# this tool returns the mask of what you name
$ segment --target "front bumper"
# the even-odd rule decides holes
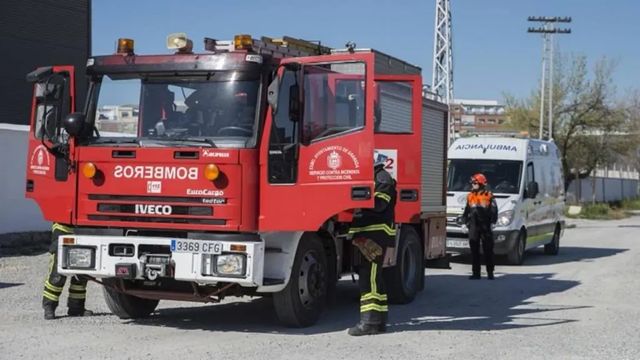
[[[493,231],[494,247],[494,255],[506,255],[513,249],[517,242],[519,231],[517,230],[501,230],[497,231]],[[447,252],[450,253],[469,254],[470,252],[469,242],[467,233],[461,231],[451,231],[447,230]]]
[[[231,240],[211,238],[206,240],[186,239],[177,239],[184,240],[207,242],[207,244],[218,244],[219,250],[217,255],[194,252],[178,252],[171,248],[175,238],[151,237],[135,237],[88,235],[62,235],[58,242],[58,272],[67,275],[87,275],[98,278],[120,277],[139,280],[151,280],[152,275],[171,278],[180,281],[194,282],[199,284],[234,283],[247,287],[262,286],[265,247],[263,241],[257,241],[254,236],[251,241]],[[229,255],[237,255],[238,259],[243,259],[243,273],[234,275],[217,273],[211,269],[214,256]],[[70,258],[71,249],[85,249],[84,254],[92,256],[81,264]],[[75,254],[83,250],[76,250]]]

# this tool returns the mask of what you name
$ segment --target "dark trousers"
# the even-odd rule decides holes
[[[363,258],[359,271],[360,305],[360,315],[362,323],[376,325],[385,324],[387,320],[388,309],[387,298],[382,274],[383,256],[378,256],[372,263]]]
[[[494,242],[492,232],[481,232],[476,236],[470,237],[469,242],[472,258],[472,271],[474,275],[480,275],[481,271],[481,266],[480,247],[482,244],[482,251],[484,255],[484,260],[486,265],[487,273],[494,273],[494,256],[493,252]]]
[[[62,275],[57,272],[57,243],[58,236],[63,235],[66,233],[56,229],[54,224],[54,229],[52,232],[52,245],[49,251],[56,249],[50,253],[49,260],[49,265],[46,280],[45,278],[42,302],[44,307],[51,307],[56,308],[59,303],[59,298],[63,290],[64,285],[66,281],[66,276]],[[83,278],[74,277],[71,278],[69,289],[68,304],[69,309],[80,311],[85,309],[86,290],[87,280]]]

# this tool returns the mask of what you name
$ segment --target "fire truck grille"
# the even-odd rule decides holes
[[[222,226],[227,225],[227,220],[210,218],[215,215],[215,205],[226,204],[226,199],[222,198],[201,196],[197,197],[157,196],[122,195],[98,194],[89,194],[88,199],[95,202],[90,206],[94,209],[87,214],[87,219],[91,221],[116,222],[125,222],[179,224],[207,225]]]
[[[158,217],[123,216],[121,215],[88,215],[88,220],[99,221],[128,222],[158,223],[192,224],[215,225],[226,225],[226,220],[222,219],[209,219],[187,218],[165,217],[166,216]]]
[[[208,206],[180,206],[173,205],[171,208],[171,214],[174,215],[208,216],[213,216],[213,211],[212,207]],[[98,212],[103,213],[127,213],[136,214],[136,204],[125,204],[103,203],[98,203],[97,208]]]

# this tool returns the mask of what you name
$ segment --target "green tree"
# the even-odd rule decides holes
[[[612,76],[615,66],[614,62],[605,58],[596,62],[591,73],[585,56],[574,56],[568,60],[563,58],[555,69],[554,76],[553,110],[554,122],[552,137],[560,149],[564,172],[565,190],[573,179],[586,177],[596,168],[611,163],[637,147],[637,136],[633,136],[637,123],[629,115],[634,107],[616,102],[616,90]],[[512,96],[506,96],[507,113],[512,129],[526,131],[533,137],[538,135],[540,102],[539,89],[525,99],[518,99]],[[548,121],[545,109],[545,127]]]

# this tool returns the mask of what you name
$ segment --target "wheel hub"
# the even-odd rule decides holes
[[[310,251],[305,254],[303,258],[300,270],[298,282],[299,286],[299,294],[301,302],[305,307],[312,307],[317,299],[321,297],[324,291],[325,274],[325,270],[317,259],[317,253]]]

